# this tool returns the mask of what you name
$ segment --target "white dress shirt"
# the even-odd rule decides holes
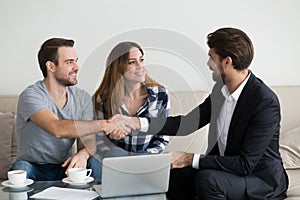
[[[226,85],[223,86],[221,90],[222,93],[225,98],[224,102],[221,108],[219,116],[217,119],[217,130],[218,139],[217,139],[220,155],[223,156],[226,148],[228,132],[231,120],[236,104],[241,93],[250,76],[250,72],[247,77],[240,85],[232,94],[230,94]],[[192,167],[198,169],[199,169],[199,162],[200,154],[194,154]]]

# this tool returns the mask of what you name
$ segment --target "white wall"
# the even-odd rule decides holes
[[[86,1],[78,0],[65,1],[61,0],[42,1],[38,0],[0,0],[0,70],[0,94],[18,94],[28,85],[43,77],[37,64],[37,52],[42,42],[51,37],[57,36],[75,39],[77,52],[81,69],[79,76],[79,86],[86,89],[92,94],[99,83],[107,54],[116,43],[125,40],[132,40],[141,44],[145,49],[149,72],[152,76],[165,84],[170,90],[197,89],[202,89],[210,86],[210,75],[206,65],[207,57],[206,35],[220,27],[231,26],[239,28],[247,32],[254,44],[255,50],[255,57],[250,69],[269,85],[300,85],[300,80],[298,76],[300,69],[298,58],[300,53],[300,19],[300,0],[229,0],[225,1],[219,0],[201,1],[163,0],[90,0]]]

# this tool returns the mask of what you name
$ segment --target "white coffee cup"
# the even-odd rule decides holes
[[[26,180],[27,176],[27,172],[24,170],[12,170],[7,172],[8,178],[11,184],[15,185],[19,185],[23,184]]]
[[[71,181],[74,182],[83,182],[87,176],[88,177],[91,176],[92,170],[93,169],[77,168],[72,168],[68,170],[68,175]]]

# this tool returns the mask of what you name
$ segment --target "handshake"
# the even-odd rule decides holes
[[[117,114],[108,120],[100,120],[100,125],[105,135],[109,135],[110,138],[118,140],[123,138],[129,134],[132,130],[139,130],[141,127],[139,118],[135,117],[131,117],[123,115]]]

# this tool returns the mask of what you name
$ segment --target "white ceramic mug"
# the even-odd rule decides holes
[[[26,180],[27,176],[27,172],[24,170],[12,170],[7,172],[8,178],[11,184],[15,185],[19,185],[23,184]]]
[[[68,170],[68,175],[71,181],[74,182],[83,182],[87,176],[88,177],[91,176],[92,170],[93,169],[77,168],[72,168]]]

